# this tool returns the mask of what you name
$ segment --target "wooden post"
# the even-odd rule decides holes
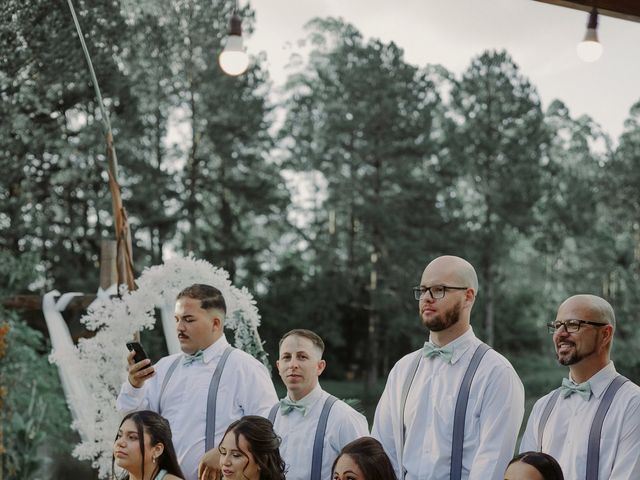
[[[100,287],[104,290],[115,284],[119,287],[119,272],[127,272],[126,266],[127,256],[122,256],[118,257],[118,244],[117,240],[109,239],[102,239],[101,243],[100,260]],[[140,340],[139,332],[135,332],[133,340],[136,341]]]
[[[4,399],[7,393],[6,387],[0,384],[0,480],[3,480],[3,472],[6,453],[4,446],[3,428],[5,418]],[[9,330],[9,324],[2,324],[0,327],[0,359],[5,356],[7,347],[6,340]]]
[[[117,268],[116,264],[117,252],[117,242],[112,239],[103,239],[101,242],[100,257],[100,287],[104,290],[117,283]]]

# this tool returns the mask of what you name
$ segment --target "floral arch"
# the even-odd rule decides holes
[[[156,320],[155,308],[172,307],[178,292],[193,283],[203,283],[215,286],[222,292],[227,305],[226,328],[234,331],[233,345],[250,353],[268,366],[267,359],[257,329],[260,323],[260,317],[253,297],[246,288],[233,287],[227,271],[190,256],[173,258],[161,265],[145,269],[137,280],[138,289],[133,292],[121,287],[120,296],[111,298],[103,296],[93,303],[81,320],[87,329],[97,333],[92,338],[81,339],[76,347],[68,349],[55,349],[50,356],[51,361],[57,364],[64,384],[65,377],[81,384],[79,389],[71,392],[66,388],[67,401],[75,417],[72,427],[80,433],[81,440],[72,453],[79,459],[92,461],[101,478],[105,478],[110,474],[113,442],[121,417],[114,405],[121,385],[126,379],[126,353],[125,342],[131,339],[137,331],[154,328]],[[165,329],[165,335],[175,335],[174,329]],[[171,338],[166,338],[171,351]]]

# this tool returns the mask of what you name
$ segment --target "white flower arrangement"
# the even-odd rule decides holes
[[[112,448],[116,430],[122,417],[115,409],[116,398],[122,384],[127,378],[126,348],[125,343],[133,338],[134,334],[144,329],[153,329],[156,321],[155,308],[175,299],[177,294],[184,288],[195,283],[202,283],[214,286],[220,290],[225,299],[227,310],[225,326],[235,331],[234,345],[253,355],[269,367],[257,329],[261,321],[255,301],[246,288],[238,289],[231,284],[228,272],[205,261],[188,256],[173,258],[162,265],[146,268],[137,281],[138,289],[130,292],[121,286],[120,297],[95,301],[81,320],[88,330],[97,332],[94,337],[79,340],[76,350],[65,353],[54,351],[49,358],[62,369],[83,380],[90,397],[81,399],[67,398],[83,411],[82,418],[95,419],[91,426],[74,421],[72,427],[80,433],[82,439],[72,453],[81,460],[91,460],[101,478],[107,478],[111,472]]]

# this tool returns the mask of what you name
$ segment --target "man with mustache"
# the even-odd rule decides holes
[[[316,333],[305,329],[296,329],[288,332],[280,339],[277,366],[281,378],[287,389],[287,394],[271,411],[269,417],[274,424],[274,430],[282,439],[280,451],[287,465],[287,480],[324,480],[332,478],[331,466],[342,448],[356,438],[368,435],[368,425],[364,416],[342,401],[336,399],[321,388],[318,379],[327,365],[323,358],[324,342]]]
[[[512,456],[524,412],[524,391],[521,381],[511,365],[504,357],[488,347],[475,336],[470,324],[470,315],[478,290],[478,280],[473,266],[463,259],[455,256],[441,256],[426,265],[419,286],[414,288],[415,297],[419,302],[419,312],[423,325],[430,331],[429,340],[423,348],[400,359],[391,371],[375,414],[372,435],[382,443],[394,466],[398,479],[445,480],[502,480],[504,471]]]
[[[640,479],[640,387],[618,374],[610,357],[613,337],[616,327],[614,310],[606,300],[594,295],[575,295],[564,301],[560,306],[555,320],[547,325],[552,335],[558,362],[569,367],[569,378],[563,379],[562,386],[537,401],[532,410],[521,445],[520,451],[538,450],[551,455],[557,459],[563,470],[565,478],[577,480],[595,480],[600,479],[631,480]]]
[[[248,354],[229,345],[223,332],[226,309],[224,298],[218,289],[209,285],[195,284],[178,293],[175,309],[176,328],[182,352],[162,358],[153,367],[149,358],[135,364],[133,358],[135,351],[128,355],[128,381],[124,382],[117,400],[117,410],[127,413],[136,410],[152,410],[159,413],[170,422],[175,449],[186,480],[198,480],[198,463],[207,450],[217,452],[217,447],[226,429],[231,422],[245,415],[260,415],[266,417],[277,396],[268,371],[264,365]],[[219,470],[219,463],[216,456],[215,466]]]

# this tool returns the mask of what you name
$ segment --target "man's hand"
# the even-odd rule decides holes
[[[217,448],[212,448],[204,454],[200,462],[198,470],[198,480],[219,480],[221,471],[220,466],[220,454]]]
[[[145,359],[137,363],[134,362],[135,351],[130,351],[127,357],[128,365],[128,380],[131,385],[136,388],[141,388],[146,380],[152,377],[155,373],[153,366],[151,366],[151,359]]]

